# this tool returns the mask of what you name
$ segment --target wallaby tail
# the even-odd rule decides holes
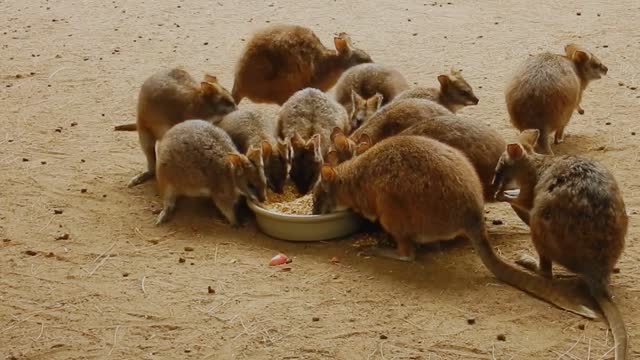
[[[499,280],[522,290],[536,297],[552,304],[560,308],[588,318],[594,319],[598,316],[592,309],[573,300],[558,284],[554,284],[551,280],[540,276],[534,275],[519,269],[507,263],[495,254],[490,244],[487,232],[482,224],[482,228],[474,234],[469,234],[474,247],[484,264]]]
[[[128,123],[130,124],[119,125],[114,127],[114,130],[117,131],[137,131],[137,124],[135,123]]]
[[[600,307],[611,329],[613,335],[615,347],[614,352],[616,360],[623,360],[626,358],[628,346],[628,337],[623,318],[618,308],[611,298],[607,287],[593,281],[587,281],[591,293]]]

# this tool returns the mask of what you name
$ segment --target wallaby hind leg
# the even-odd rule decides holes
[[[532,256],[526,253],[522,253],[516,262],[517,264],[527,269],[540,274],[542,276],[550,279],[553,277],[552,270],[552,262],[547,258],[541,255],[539,257],[539,261]]]
[[[150,180],[155,177],[156,159],[155,146],[156,142],[156,138],[151,133],[146,130],[138,129],[139,139],[142,149],[146,157],[147,163],[147,171],[141,173],[133,177],[128,183],[128,187],[132,187],[141,184]]]
[[[168,221],[172,216],[175,211],[176,203],[176,196],[174,192],[171,188],[163,189],[163,209],[158,216],[156,221],[156,225],[159,225]]]
[[[211,197],[216,206],[227,220],[233,228],[239,228],[240,225],[236,211],[236,203],[235,198],[219,197]]]
[[[361,254],[365,256],[370,256],[379,257],[402,261],[410,262],[415,260],[415,247],[410,237],[404,237],[402,238],[396,238],[394,239],[397,245],[396,249],[389,248],[377,246],[373,246],[366,249]]]
[[[562,128],[557,129],[555,133],[554,140],[554,144],[559,144],[564,142],[564,131],[565,127],[560,127]]]
[[[536,143],[535,151],[541,154],[544,154],[553,155],[553,152],[550,145],[549,133],[545,130],[540,130],[540,135],[538,141],[537,145]]]

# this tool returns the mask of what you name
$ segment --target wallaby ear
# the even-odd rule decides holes
[[[335,137],[334,141],[334,145],[336,149],[336,150],[343,151],[348,151],[349,149],[349,141],[348,139],[345,135],[341,134],[339,136]]]
[[[524,155],[524,150],[522,146],[520,144],[516,143],[510,143],[512,144],[508,144],[506,150],[508,155],[510,159],[514,160],[518,160],[522,158]]]
[[[312,137],[308,142],[307,144],[311,144],[313,146],[314,154],[315,161],[320,162],[322,162],[323,156],[322,158],[321,139],[320,134],[316,134],[312,136]]]
[[[250,161],[257,166],[262,166],[264,165],[262,148],[258,147],[250,146],[248,150],[246,155],[249,160]]]
[[[233,153],[229,153],[228,155],[227,153],[227,161],[232,171],[232,173],[241,173],[242,171],[242,155]]]
[[[337,36],[335,37],[334,38],[334,43],[336,50],[339,54],[349,54],[351,51],[350,46],[349,48],[348,40],[341,36]]]
[[[265,164],[268,160],[272,155],[273,150],[271,144],[268,142],[263,140],[261,143],[261,146],[263,158],[265,160]]]
[[[330,140],[333,142],[336,136],[339,135],[344,134],[342,128],[338,127],[334,127],[330,136]]]
[[[371,145],[372,142],[370,137],[367,133],[363,133],[358,140],[358,143],[367,143],[365,144]]]
[[[326,164],[322,166],[321,171],[321,181],[325,183],[329,183],[333,181],[336,177],[336,173],[332,166]]]
[[[519,134],[518,139],[521,144],[529,145],[529,146],[533,147],[536,145],[540,135],[540,131],[537,129],[528,129],[523,131]]]
[[[301,137],[297,131],[296,131],[291,139],[291,145],[295,148],[301,148],[305,146],[305,142],[303,138]]]
[[[444,75],[439,75],[437,78],[442,88],[443,88],[449,85],[450,81],[450,79],[448,75],[446,75],[442,74]]]
[[[201,82],[201,91],[206,94],[216,94],[220,93],[219,89],[218,88],[214,83],[206,82]]]
[[[212,83],[216,84],[219,83],[217,77],[207,73],[205,73],[204,78],[204,82]]]
[[[351,91],[352,104],[353,102],[355,108],[355,104],[358,103],[358,104],[364,101],[364,100],[353,88]]]
[[[370,143],[366,142],[362,142],[358,144],[356,148],[356,155],[360,155],[367,151],[371,146]]]
[[[291,158],[293,152],[289,139],[287,139],[283,141],[279,140],[277,145],[280,153],[287,161]]]
[[[382,94],[378,93],[377,93],[369,99],[367,101],[371,108],[373,108],[377,110],[382,106],[382,103],[384,99],[384,97]]]
[[[581,63],[579,64],[586,63],[589,59],[589,54],[584,51],[578,50],[574,52],[572,60],[576,63]]]
[[[338,151],[332,150],[328,152],[326,156],[325,163],[330,165],[333,166],[337,166],[339,163],[339,158],[337,152]]]
[[[569,59],[572,59],[574,54],[578,49],[578,47],[576,44],[572,43],[569,43],[571,44],[567,44],[564,48],[565,54]]]
[[[457,69],[453,67],[452,67],[450,71],[450,74],[453,76],[458,76],[460,75],[462,70],[461,69]]]

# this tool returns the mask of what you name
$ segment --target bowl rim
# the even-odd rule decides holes
[[[269,210],[252,201],[247,199],[248,206],[257,214],[265,216],[273,219],[299,223],[315,223],[324,222],[335,219],[347,217],[354,214],[350,209],[342,210],[328,214],[314,215],[304,215],[284,214]]]

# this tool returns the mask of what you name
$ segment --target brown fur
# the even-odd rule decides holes
[[[392,100],[401,92],[409,88],[409,85],[403,75],[398,71],[389,66],[372,63],[355,66],[345,71],[336,84],[336,99],[340,104],[344,106],[352,120],[351,125],[353,129],[357,128],[362,123],[367,120],[378,107],[387,104]],[[371,101],[374,101],[376,106],[372,106]]]
[[[616,359],[623,359],[627,350],[627,336],[625,326],[619,311],[611,299],[609,287],[609,277],[624,248],[628,224],[628,218],[624,202],[616,180],[608,170],[592,160],[575,156],[554,156],[537,154],[531,148],[538,141],[539,130],[528,130],[522,133],[524,146],[516,143],[508,145],[496,169],[497,184],[515,180],[521,188],[518,198],[509,198],[500,192],[497,197],[529,212],[532,241],[540,257],[539,265],[527,259],[523,264],[529,268],[534,267],[545,277],[552,278],[552,262],[557,263],[578,274],[584,279],[611,326],[617,348]]]
[[[188,119],[204,119],[209,120],[216,116],[223,116],[232,111],[236,110],[236,106],[230,94],[220,85],[215,77],[210,75],[205,75],[204,81],[198,83],[184,70],[176,68],[169,70],[163,70],[153,75],[144,82],[139,93],[136,128],[138,132],[140,143],[147,160],[147,170],[131,179],[128,186],[134,186],[150,180],[154,176],[156,163],[155,145],[171,127]]]
[[[188,120],[173,127],[168,131],[160,142],[158,148],[157,177],[157,185],[164,203],[163,210],[157,220],[157,224],[165,222],[170,218],[175,208],[176,198],[180,196],[210,197],[219,209],[233,226],[238,226],[235,210],[235,206],[243,195],[256,202],[264,201],[266,196],[266,180],[264,174],[261,148],[249,148],[246,156],[239,153],[229,136],[221,129],[203,120]]]
[[[504,150],[506,144],[502,138],[496,131],[485,125],[478,122],[468,121],[452,114],[434,117],[426,121],[418,123],[403,131],[398,135],[413,135],[426,136],[451,146],[463,152],[473,165],[482,183],[485,201],[493,201],[497,188],[492,182],[497,163]]]
[[[550,280],[529,274],[506,263],[496,255],[490,245],[484,222],[484,206],[481,183],[471,164],[461,152],[447,145],[426,137],[410,136],[396,136],[380,142],[363,154],[334,168],[328,165],[323,166],[321,180],[315,187],[313,212],[317,214],[328,213],[341,208],[350,208],[370,219],[378,219],[384,230],[392,236],[398,246],[394,254],[381,251],[377,253],[401,260],[411,260],[414,255],[414,242],[425,243],[463,236],[469,238],[482,261],[497,278],[519,288],[533,293],[545,299],[563,300],[575,306],[564,294],[556,290]]]
[[[274,192],[282,193],[284,188],[290,166],[292,153],[290,142],[288,140],[282,141],[278,139],[277,122],[276,118],[267,118],[260,111],[244,110],[240,109],[225,116],[217,125],[227,132],[234,142],[240,152],[244,153],[248,150],[250,146],[261,147],[264,161],[265,173],[269,186]]]
[[[573,44],[565,46],[565,55],[545,53],[530,57],[523,64],[515,73],[506,88],[505,96],[511,123],[520,131],[527,129],[538,129],[540,133],[539,141],[536,145],[536,152],[553,154],[549,141],[549,136],[555,132],[554,143],[559,143],[563,141],[564,131],[575,109],[583,113],[580,103],[583,93],[590,81],[598,79],[609,70],[595,55]]]
[[[336,126],[345,132],[349,130],[346,110],[336,102],[321,91],[313,88],[308,88],[297,92],[281,107],[278,117],[278,132],[281,138],[290,139],[293,150],[293,155],[290,175],[293,182],[300,193],[304,194],[309,191],[317,179],[324,155],[329,151],[331,143],[331,133]]]
[[[440,89],[434,88],[417,87],[404,91],[395,98],[398,100],[412,98],[427,99],[438,103],[446,108],[454,114],[463,107],[471,105],[477,105],[479,101],[475,95],[472,88],[463,77],[460,70],[452,69],[449,74],[443,74],[438,76],[438,80],[440,84]]]
[[[338,79],[344,70],[359,64],[372,62],[371,58],[364,51],[353,47],[349,36],[343,32],[334,38],[336,50],[328,50],[310,28],[292,25],[272,25],[255,33],[248,42],[238,62],[236,69],[234,86],[232,91],[233,97],[238,104],[245,96],[254,102],[282,104],[297,91],[309,87],[317,88],[323,91],[330,89]]]
[[[351,134],[350,138],[358,143],[364,142],[360,137],[367,135],[372,145],[386,138],[397,134],[409,127],[420,122],[427,121],[436,116],[450,114],[448,110],[440,105],[428,100],[418,99],[404,99],[402,100],[395,100],[379,110],[363,125]]]

